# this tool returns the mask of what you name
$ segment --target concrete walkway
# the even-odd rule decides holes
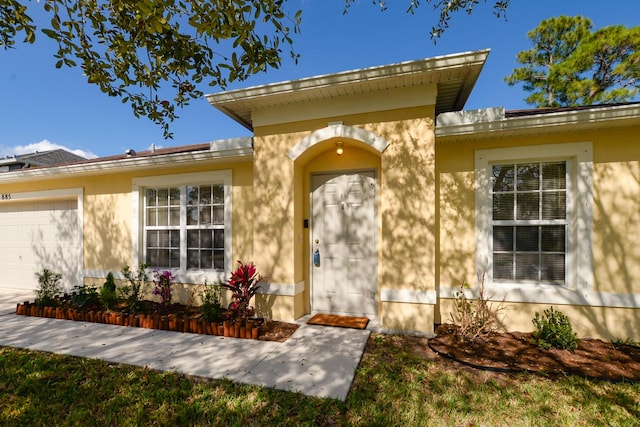
[[[237,339],[81,322],[21,316],[14,315],[17,302],[34,299],[31,293],[0,291],[0,345],[99,359],[116,363],[145,366],[151,369],[175,371],[185,374],[214,379],[226,378],[242,383],[265,386],[281,390],[301,392],[305,395],[345,400],[370,332],[366,330],[360,330],[303,325],[284,343]]]

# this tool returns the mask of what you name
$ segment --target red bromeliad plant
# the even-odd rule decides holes
[[[238,261],[239,266],[226,283],[221,283],[222,287],[228,289],[232,292],[232,301],[228,306],[232,318],[247,318],[254,314],[254,308],[249,306],[250,299],[257,293],[260,288],[263,277],[257,273],[256,266],[252,263],[245,264],[241,261]]]

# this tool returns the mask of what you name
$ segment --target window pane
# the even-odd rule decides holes
[[[157,247],[158,245],[158,232],[156,231],[147,231],[147,247]]]
[[[179,248],[180,246],[180,231],[178,230],[171,230],[173,231],[169,231],[170,237],[170,247],[175,248]]]
[[[200,268],[206,269],[210,269],[214,268],[213,265],[213,251],[209,249],[210,250],[201,250],[200,253]]]
[[[537,252],[539,249],[539,226],[520,226],[516,228],[516,251],[521,252]]]
[[[169,231],[167,230],[160,230],[162,231],[158,231],[158,247],[162,247],[166,248],[169,247],[169,242],[170,240],[169,235]]]
[[[493,258],[494,263],[493,268],[493,276],[494,280],[513,280],[513,254],[498,254],[494,253]]]
[[[147,202],[147,206],[153,207],[152,206],[157,206],[157,201],[156,199],[157,195],[157,191],[154,189],[148,189],[147,192],[146,196]]]
[[[224,187],[221,185],[217,185],[213,186],[213,203],[217,204],[221,204],[224,203]]]
[[[212,248],[212,231],[208,230],[203,230],[200,235],[200,240],[199,244],[200,248]]]
[[[222,206],[214,206],[213,209],[213,224],[220,225],[220,224],[224,224],[224,207]]]
[[[561,284],[565,282],[565,258],[564,254],[543,254],[541,257],[541,262],[543,267],[544,277],[540,278],[543,280],[556,282]]]
[[[188,208],[187,206],[187,225],[197,225],[198,223],[198,214],[199,210],[197,206],[193,207],[189,206]]]
[[[169,195],[170,199],[169,201],[170,205],[175,206],[179,206],[180,204],[180,192],[179,188],[171,188],[169,191]]]
[[[537,253],[533,254],[525,253],[526,254],[517,253],[516,256],[516,280],[539,280],[539,272],[540,268],[539,264],[539,256]]]
[[[539,190],[540,180],[540,168],[538,163],[533,164],[523,164],[517,165],[517,191],[524,191]]]
[[[566,191],[554,191],[552,192],[548,192],[542,193],[542,219],[548,220],[561,219],[566,219]]]
[[[214,231],[214,236],[213,247],[218,249],[223,248],[224,248],[224,230],[222,229],[217,229],[215,230]]]
[[[180,264],[180,250],[178,249],[173,249],[169,251],[169,255],[170,259],[169,266],[171,268],[179,268]]]
[[[157,191],[157,195],[158,199],[157,202],[158,206],[167,206],[168,204],[169,190],[167,189],[158,189]]]
[[[158,264],[158,250],[156,249],[147,249],[147,256],[145,262],[147,265],[152,266],[157,266]]]
[[[212,194],[211,186],[200,186],[200,199],[199,204],[203,205],[207,204],[211,204],[212,196],[211,192]]]
[[[199,269],[200,267],[199,250],[188,250],[187,253],[187,268],[190,269]]]
[[[542,226],[541,229],[542,234],[541,243],[541,250],[544,252],[565,252],[565,225],[560,225],[558,226]]]
[[[157,224],[157,210],[155,209],[147,209],[146,220],[147,226],[156,226]]]
[[[493,220],[513,220],[514,202],[514,194],[493,194]]]
[[[494,165],[492,169],[493,177],[493,192],[505,192],[514,190],[514,165]]]
[[[516,219],[521,220],[532,220],[539,219],[539,200],[539,193],[517,193],[517,208]]]
[[[542,189],[547,190],[566,189],[566,162],[558,162],[556,163],[543,163],[542,168]]]
[[[158,259],[156,264],[152,264],[153,267],[166,268],[170,268],[170,263],[169,250],[167,249],[158,249]]]
[[[179,226],[180,224],[180,211],[179,207],[172,207],[169,214],[170,216],[169,221],[169,225],[175,226]]]
[[[198,187],[188,186],[187,189],[187,205],[196,205],[198,204],[199,196],[199,189]]]
[[[217,270],[223,270],[224,268],[224,251],[222,250],[214,250],[213,268]]]
[[[212,224],[212,216],[211,209],[212,209],[210,205],[205,205],[207,206],[202,206],[199,211],[199,223],[202,225],[208,225]]]
[[[497,226],[493,228],[493,251],[513,251],[514,247],[513,237],[514,227],[510,226]]]
[[[200,231],[198,230],[187,230],[187,244],[188,248],[197,248],[199,243],[199,235]]]
[[[168,208],[164,207],[166,208],[158,208],[157,211],[157,225],[160,226],[168,226],[168,217],[169,211],[168,213]]]

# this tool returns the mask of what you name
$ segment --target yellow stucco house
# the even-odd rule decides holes
[[[64,165],[0,173],[0,223],[4,234],[0,244],[1,288],[36,288],[34,273],[46,267],[63,274],[66,286],[82,283],[101,284],[108,273],[144,262],[157,269],[171,269],[181,285],[178,297],[187,300],[194,285],[227,278],[236,260],[253,261],[270,282],[254,302],[260,312],[275,319],[293,320],[312,312],[365,315],[387,330],[432,332],[436,323],[449,321],[455,292],[463,281],[471,284],[470,295],[484,282],[486,294],[508,306],[503,321],[507,329],[531,330],[534,312],[553,306],[569,316],[579,336],[640,339],[640,193],[640,104],[517,111],[498,109],[462,111],[487,57],[488,51],[475,51],[237,90],[206,96],[210,104],[252,131],[253,137],[127,154]]]

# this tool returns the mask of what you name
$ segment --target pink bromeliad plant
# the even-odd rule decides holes
[[[241,261],[238,261],[239,266],[226,283],[221,283],[222,287],[232,291],[232,301],[228,307],[232,318],[248,318],[254,314],[255,309],[248,305],[251,299],[258,291],[264,278],[257,273],[256,266],[252,263],[245,264]]]

